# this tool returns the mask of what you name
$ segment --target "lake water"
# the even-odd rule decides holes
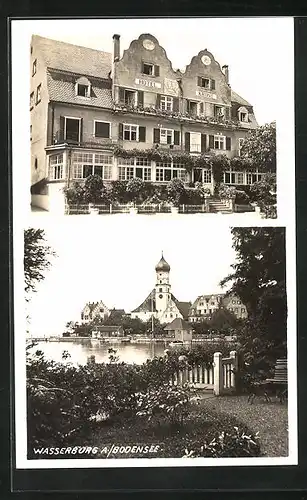
[[[129,343],[104,343],[94,339],[80,339],[72,341],[57,341],[47,342],[43,341],[38,343],[31,351],[41,350],[47,359],[51,359],[58,362],[62,362],[62,352],[67,350],[71,357],[66,360],[74,363],[85,364],[89,356],[95,356],[96,362],[107,362],[109,357],[108,349],[112,348],[116,350],[116,354],[121,362],[141,364],[147,360],[157,356],[163,356],[164,352],[168,345],[164,342],[158,343],[137,343],[133,344]]]

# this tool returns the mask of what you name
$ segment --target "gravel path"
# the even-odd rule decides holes
[[[270,457],[277,456],[288,456],[288,415],[286,402],[282,404],[278,401],[274,401],[267,403],[263,398],[257,397],[253,404],[247,403],[247,396],[223,396],[217,397],[205,398],[202,404],[218,411],[236,416],[240,421],[248,426],[254,432],[259,432],[260,443],[263,454]]]

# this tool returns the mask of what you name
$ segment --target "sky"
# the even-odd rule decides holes
[[[141,33],[150,33],[156,37],[165,50],[175,69],[183,69],[199,51],[207,48],[221,65],[228,64],[231,88],[253,105],[259,125],[276,120],[282,111],[281,103],[284,95],[280,71],[293,72],[293,18],[278,18],[234,18],[142,19],[58,20],[29,20],[13,21],[12,28],[13,37],[19,45],[19,50],[28,58],[31,35],[34,34],[75,44],[111,52],[113,47],[112,37],[114,33],[121,34],[121,53],[128,48],[132,40],[138,38]]]
[[[86,302],[102,300],[107,307],[123,308],[128,312],[137,307],[147,296],[155,284],[155,267],[161,257],[162,251],[171,268],[170,277],[172,291],[177,299],[183,301],[194,301],[198,295],[220,292],[219,281],[231,271],[231,265],[235,259],[230,230],[228,224],[221,224],[216,232],[215,222],[209,223],[199,232],[199,228],[204,216],[177,218],[170,223],[169,218],[161,216],[123,215],[99,218],[89,216],[63,217],[59,226],[54,219],[43,214],[32,218],[31,227],[44,227],[47,242],[55,251],[58,257],[52,258],[52,268],[45,273],[45,280],[40,283],[37,292],[33,294],[28,309],[31,320],[28,330],[34,335],[44,335],[61,333],[67,322],[80,320],[80,312]]]

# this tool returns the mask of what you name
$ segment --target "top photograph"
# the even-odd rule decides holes
[[[31,155],[31,209],[37,211],[70,215],[86,214],[103,215],[126,213],[137,214],[149,214],[168,213],[188,215],[197,214],[245,214],[258,219],[277,218],[276,131],[278,125],[272,113],[261,114],[271,119],[258,121],[257,105],[233,85],[232,76],[245,88],[251,87],[250,96],[257,94],[257,87],[266,85],[266,75],[261,69],[263,54],[250,66],[246,65],[246,51],[236,55],[236,68],[216,58],[210,37],[200,36],[193,40],[193,49],[199,41],[198,52],[187,61],[182,58],[180,70],[168,56],[168,47],[161,44],[154,30],[139,35],[128,42],[129,19],[123,43],[120,31],[102,39],[109,40],[105,51],[68,42],[59,38],[32,34],[30,48],[30,133]],[[168,36],[171,52],[179,40]],[[274,96],[270,95],[262,105],[267,108]],[[209,48],[200,46],[205,38]],[[254,68],[254,73],[246,73],[250,67]],[[262,88],[258,101],[265,95]],[[257,43],[241,39],[241,43]],[[279,68],[271,69],[274,74]],[[224,47],[228,43],[225,36]]]

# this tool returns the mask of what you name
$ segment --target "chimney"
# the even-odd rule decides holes
[[[224,65],[222,68],[222,69],[224,72],[226,80],[226,81],[229,85],[229,70],[228,65]]]
[[[114,62],[118,61],[120,57],[120,35],[116,34],[114,34],[113,37],[113,54]]]

